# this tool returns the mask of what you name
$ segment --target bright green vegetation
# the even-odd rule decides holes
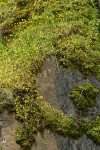
[[[15,89],[14,93],[14,97],[16,98],[15,104],[16,110],[16,119],[20,121],[22,125],[22,128],[18,128],[16,134],[16,139],[17,143],[21,145],[22,148],[26,150],[27,149],[31,148],[32,145],[34,141],[34,138],[33,133],[37,132],[38,128],[39,128],[40,124],[39,122],[41,121],[43,116],[39,105],[38,105],[36,101],[37,93],[37,87],[35,86],[35,80],[33,80],[34,84],[30,85],[31,86],[24,85],[23,88],[19,89]]]
[[[2,82],[12,87],[22,83],[22,78],[28,78],[25,76],[30,76],[30,67],[34,58],[39,59],[46,56],[48,54],[55,54],[62,65],[65,66],[77,69],[86,75],[91,74],[96,75],[94,76],[99,76],[100,66],[99,58],[100,58],[99,46],[100,41],[99,40],[99,31],[98,33],[99,26],[98,11],[92,2],[87,0],[82,1],[78,0],[74,2],[68,2],[64,0],[61,2],[58,0],[54,2],[50,1],[37,1],[33,3],[31,0],[24,6],[19,6],[20,0],[13,3],[2,1],[3,5],[9,7],[14,15],[14,17],[8,18],[5,17],[5,21],[1,23],[2,40],[8,44],[4,48],[2,45],[0,46],[3,51],[0,57],[1,62],[0,63],[1,68],[0,73],[0,77]],[[2,6],[0,11],[2,15],[3,8]],[[8,11],[10,16],[12,14]],[[11,9],[13,6],[14,10]],[[23,1],[26,2],[28,1]]]
[[[83,1],[78,0],[76,1],[70,2],[70,3],[64,6],[64,12],[62,13],[63,12],[57,13],[61,16],[63,13],[64,15],[63,16],[66,21],[67,22],[61,23],[59,25],[59,33],[57,37],[53,40],[53,44],[56,50],[56,55],[61,64],[65,67],[80,70],[80,71],[85,77],[88,75],[92,74],[99,78],[100,70],[100,48],[99,50],[100,44],[100,36],[98,31],[100,28],[100,20],[98,19],[98,15],[97,11],[94,6],[90,1],[85,0]]]
[[[96,116],[98,117],[96,118],[90,122],[89,122],[84,125],[84,129],[86,130],[87,134],[90,138],[92,138],[93,141],[99,144],[100,142],[100,116]]]
[[[79,112],[82,112],[80,113],[86,115],[89,109],[90,108],[96,105],[96,99],[98,92],[99,94],[99,89],[98,89],[94,86],[89,83],[83,83],[82,85],[78,86],[78,85],[73,87],[70,92],[70,97],[73,101]]]
[[[34,141],[34,138],[33,133],[35,133],[38,131],[44,132],[43,131],[46,127],[52,131],[55,131],[63,135],[68,135],[72,137],[76,138],[80,136],[80,134],[77,129],[77,127],[72,119],[68,117],[63,113],[53,108],[48,104],[44,102],[43,101],[40,105],[36,100],[37,96],[37,87],[32,85],[33,86],[28,86],[26,85],[22,88],[24,89],[17,89],[14,91],[14,95],[16,99],[15,103],[16,111],[16,119],[20,121],[22,124],[22,128],[17,129],[17,132],[16,137],[17,143],[19,143],[24,150],[31,148],[32,145]]]
[[[47,103],[46,102],[42,102],[41,105],[41,109],[44,115],[44,123],[45,127],[49,128],[52,131],[58,132],[58,133],[66,136],[67,135],[71,137],[72,138],[77,138],[81,136],[81,132],[78,131],[78,127],[75,123],[73,119],[70,117],[68,117],[63,113],[52,107]]]
[[[2,102],[0,102],[0,113],[3,112],[4,108],[4,103]]]
[[[29,149],[34,141],[33,133],[43,129],[48,128],[53,131],[57,131],[59,133],[64,135],[68,135],[75,138],[80,136],[78,128],[75,124],[72,118],[67,117],[66,115],[53,108],[44,102],[40,104],[37,100],[38,93],[38,89],[36,85],[36,77],[37,73],[41,71],[41,67],[47,55],[55,55],[59,63],[65,67],[79,70],[84,76],[90,75],[91,74],[98,78],[99,78],[100,64],[100,53],[99,49],[100,45],[99,35],[100,25],[99,14],[97,9],[94,4],[94,0],[75,0],[77,1],[69,0],[46,0],[48,1],[42,0],[0,0],[0,85],[2,90],[8,88],[12,91],[15,101],[8,102],[0,100],[0,112],[4,111],[6,108],[9,112],[14,110],[16,114],[16,118],[20,121],[22,125],[22,129],[18,129],[16,135],[17,143],[19,143],[24,150]],[[72,97],[76,97],[78,99],[74,99],[78,105],[81,110],[85,107],[84,102],[86,102],[86,110],[96,104],[96,95],[99,91],[94,86],[85,84],[75,89],[75,96],[72,91]],[[86,133],[92,135],[91,138],[95,136],[94,130],[90,130]],[[83,101],[81,103],[78,96],[80,96]],[[84,95],[80,95],[84,93]]]

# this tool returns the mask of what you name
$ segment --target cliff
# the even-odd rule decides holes
[[[99,16],[98,1],[85,0],[81,1],[80,0],[74,1],[59,0],[55,1],[50,0],[46,1],[39,0],[35,1],[20,0],[16,1],[9,0],[5,1],[0,1],[0,67],[1,65],[0,72],[0,149],[3,150],[75,150],[100,150],[100,80],[100,75],[100,23]]]

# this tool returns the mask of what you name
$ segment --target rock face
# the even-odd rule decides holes
[[[44,96],[43,100],[44,100],[49,103],[54,107],[63,111],[69,116],[71,116],[74,118],[79,117],[79,114],[77,114],[77,111],[73,104],[73,103],[69,98],[69,92],[73,86],[74,85],[79,85],[86,81],[93,84],[96,84],[97,87],[100,87],[100,83],[93,77],[92,76],[87,78],[88,79],[84,79],[81,73],[77,71],[67,70],[68,71],[65,70],[61,67],[59,67],[55,57],[50,57],[45,60],[43,67],[42,65],[42,71],[37,76],[37,82],[39,89],[39,95]],[[72,139],[68,137],[64,137],[55,133],[51,133],[50,131],[46,130],[45,130],[43,136],[39,133],[33,136],[35,136],[36,143],[34,143],[32,148],[30,149],[33,150],[100,150],[100,145],[97,145],[90,139],[85,135],[84,135],[77,140]],[[19,124],[15,119],[15,115],[8,115],[6,112],[0,116],[0,132],[1,130],[0,137],[0,150],[21,150],[20,146],[15,142],[15,131]],[[97,114],[100,114],[100,94],[97,99],[97,106],[91,109],[86,119],[89,120],[93,119]]]
[[[56,136],[55,138],[54,134],[47,130],[45,130],[43,136],[39,133],[37,133],[37,135],[35,137],[36,143],[33,145],[32,150],[58,150],[58,147],[56,141]]]
[[[41,71],[42,69],[41,74],[40,72],[37,76],[37,80],[39,95],[42,95],[43,96],[43,100],[51,104],[51,106],[56,107],[54,108],[60,109],[60,106],[58,100],[56,89],[56,78],[57,70],[55,60],[54,58],[47,58],[43,65]]]
[[[16,143],[15,136],[16,129],[19,125],[19,123],[15,120],[15,116],[14,114],[10,115],[6,112],[4,112],[0,117],[1,132],[0,141],[0,150],[20,150],[20,146]]]
[[[57,140],[58,150],[99,150],[100,148],[100,146],[99,145],[95,145],[91,140],[92,139],[90,139],[85,135],[84,135],[80,138],[77,140],[73,140],[67,137],[65,138],[57,135]]]

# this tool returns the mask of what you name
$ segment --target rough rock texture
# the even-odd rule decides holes
[[[59,67],[55,57],[50,57],[45,60],[41,73],[38,74],[37,78],[37,82],[39,89],[39,95],[44,96],[43,100],[44,100],[49,103],[54,107],[63,111],[69,116],[73,116],[73,118],[78,117],[79,117],[79,114],[77,114],[77,111],[73,104],[73,103],[69,98],[69,92],[73,86],[74,85],[79,85],[83,83],[84,81],[88,81],[90,83],[96,84],[97,87],[100,87],[100,83],[93,77],[92,76],[87,78],[88,79],[84,79],[81,73],[77,71],[67,70],[68,71],[65,70],[61,67]],[[84,135],[80,138],[77,140],[71,139],[67,137],[64,137],[55,133],[51,133],[50,131],[46,130],[45,130],[43,135],[42,136],[39,132],[35,135],[36,143],[34,143],[32,148],[30,149],[33,150],[100,150],[100,145],[97,145],[90,139],[85,135]],[[15,136],[15,131],[19,124],[15,119],[15,115],[9,115],[5,112],[4,114],[0,115],[0,143],[0,150],[21,150],[20,145],[16,144],[14,134]],[[85,119],[89,120],[93,119],[97,114],[100,114],[100,95],[98,95],[97,100],[97,106],[93,108],[91,108],[88,117]]]
[[[35,134],[35,138],[36,142],[37,143],[33,144],[32,150],[58,150],[58,146],[56,142],[56,136],[55,138],[54,134],[47,130],[45,130],[43,135],[42,135],[39,133],[38,132],[36,136]]]
[[[100,150],[100,146],[99,145],[95,145],[92,141],[93,140],[89,139],[86,135],[84,135],[80,138],[78,140],[74,140],[67,137],[65,138],[58,135],[57,136],[57,140],[58,150]]]
[[[13,114],[11,115],[6,112],[4,112],[0,117],[1,132],[0,141],[0,150],[20,150],[20,146],[16,143],[15,136],[16,129],[19,125],[19,124],[15,119],[15,115]]]
[[[40,72],[37,76],[37,83],[39,88],[38,89],[39,95],[42,95],[43,96],[43,100],[51,104],[51,106],[55,107],[55,108],[59,109],[60,107],[57,96],[56,89],[56,83],[55,85],[56,80],[56,76],[57,70],[55,60],[54,58],[47,58],[43,65],[41,71],[42,69],[41,74]]]

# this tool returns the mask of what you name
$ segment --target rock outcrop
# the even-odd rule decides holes
[[[45,61],[42,67],[41,74],[40,72],[37,76],[37,80],[39,95],[43,95],[43,100],[49,103],[55,108],[59,109],[63,111],[69,116],[71,116],[74,118],[80,117],[73,103],[69,97],[69,92],[73,86],[74,85],[79,85],[86,81],[93,84],[96,84],[97,87],[100,87],[100,83],[93,77],[92,76],[85,79],[84,78],[80,72],[71,70],[70,69],[66,70],[59,66],[57,62],[55,57],[48,57]],[[93,141],[84,134],[83,136],[76,140],[68,137],[64,137],[56,133],[52,133],[48,130],[45,130],[43,134],[42,135],[39,131],[38,133],[34,135],[36,141],[33,145],[31,149],[32,150],[100,150],[100,145],[96,145]],[[15,132],[17,127],[21,125],[17,122],[15,118],[15,114],[9,114],[5,111],[4,113],[0,115],[0,150],[21,150],[20,146],[16,143],[15,136]],[[86,119],[89,120],[93,119],[96,115],[100,114],[100,96],[98,96],[97,101],[97,106],[95,107],[90,109],[89,113]]]

